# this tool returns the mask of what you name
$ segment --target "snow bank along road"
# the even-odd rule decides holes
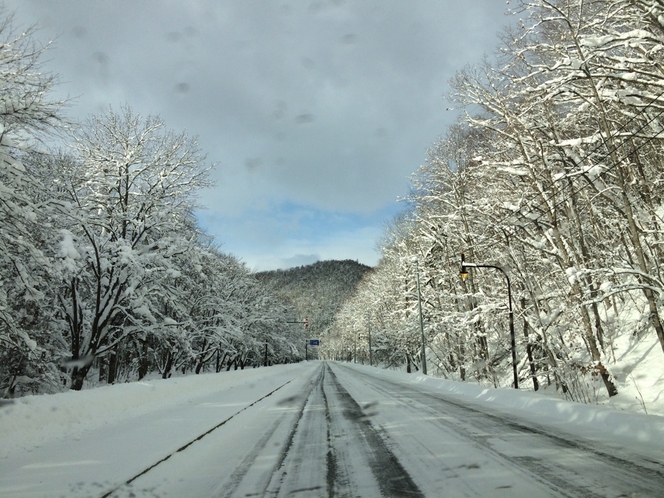
[[[108,416],[105,424],[77,431],[67,427],[67,437],[34,441],[26,448],[14,444],[0,459],[0,496],[85,496],[230,497],[251,496],[356,497],[555,496],[664,496],[664,473],[660,454],[617,449],[614,444],[570,435],[563,430],[508,416],[501,412],[453,397],[389,372],[332,362],[313,362],[225,374],[204,377],[210,388],[199,392],[193,388],[196,379],[188,380],[189,395],[152,403],[146,394],[144,407],[123,406],[122,395],[129,399],[133,388],[120,386],[106,390],[106,397],[116,396],[123,414]],[[20,423],[15,418],[32,411],[38,423],[38,399],[37,404],[4,408],[0,424]],[[49,406],[55,420],[67,418],[67,411]]]

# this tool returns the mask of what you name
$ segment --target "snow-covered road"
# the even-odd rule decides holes
[[[615,414],[589,407],[590,413],[579,405],[566,405],[511,390],[489,390],[491,398],[502,398],[502,405],[486,398],[486,388],[477,395],[464,386],[458,394],[448,392],[459,384],[341,363],[311,362],[301,364],[162,381],[137,385],[113,386],[77,393],[27,398],[0,410],[0,444],[5,445],[0,462],[0,496],[152,496],[167,497],[306,496],[431,496],[661,496],[664,491],[662,445],[664,426],[660,417]],[[557,418],[520,408],[518,417],[510,412],[510,403],[516,410],[521,399],[539,401],[558,413]],[[649,437],[642,445],[630,438],[630,428],[638,425]],[[620,423],[601,426],[607,418],[617,417]],[[592,420],[588,427],[577,422],[584,417]]]

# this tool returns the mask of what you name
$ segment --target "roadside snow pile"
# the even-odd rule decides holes
[[[649,449],[653,454],[661,455],[661,450],[664,445],[664,417],[616,410],[608,407],[578,403],[559,399],[531,391],[522,391],[504,387],[496,389],[463,382],[452,381],[416,374],[382,370],[366,366],[352,365],[353,368],[369,370],[373,376],[378,372],[384,377],[443,395],[448,399],[457,401],[461,404],[472,405],[502,415],[509,415],[516,423],[520,422],[583,437],[592,441],[600,441],[617,449],[637,448],[642,452]]]
[[[83,434],[130,417],[135,417],[151,412],[168,409],[174,406],[192,402],[197,398],[218,390],[238,389],[257,382],[266,375],[266,368],[186,376],[103,386],[94,389],[46,395],[26,396],[0,406],[0,458],[6,458],[15,448],[34,449],[53,439],[77,439]],[[271,367],[270,372],[276,367],[285,371],[297,368],[297,364]]]

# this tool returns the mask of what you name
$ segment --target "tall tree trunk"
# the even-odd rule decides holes
[[[173,355],[172,353],[169,349],[167,352],[167,358],[163,373],[162,374],[162,379],[166,379],[169,378],[171,369],[172,369],[173,363]]]
[[[201,349],[200,355],[195,370],[195,374],[199,375],[201,371],[205,362],[205,357],[207,353],[207,340],[204,340],[203,345]]]
[[[140,380],[146,376],[148,372],[149,368],[148,353],[148,341],[147,337],[141,341],[141,345],[139,355],[139,359],[138,380]]]
[[[103,357],[99,357],[97,361],[98,363],[99,374],[98,375],[99,381],[100,383],[105,381],[108,373],[107,368],[107,364],[108,362],[106,356],[101,356]]]
[[[84,382],[90,367],[89,365],[79,368],[80,367],[75,367],[72,372],[71,377],[71,385],[70,387],[72,390],[79,391],[82,389]]]
[[[532,351],[532,346],[529,340],[529,331],[528,333],[529,326],[527,320],[524,315],[523,326],[523,330],[524,336],[526,340],[526,348],[527,356],[530,368],[534,391],[538,391],[539,387],[539,383],[537,377],[537,373]],[[521,298],[521,308],[525,310],[525,298]]]
[[[111,349],[109,353],[108,370],[108,375],[107,384],[114,384],[117,376],[118,358],[118,344]]]
[[[580,306],[585,333],[585,338],[593,359],[595,362],[595,369],[600,376],[607,390],[609,397],[616,396],[618,392],[616,387],[611,380],[608,371],[601,361],[601,353],[597,345],[596,338],[592,331],[591,321],[585,306],[581,305]]]

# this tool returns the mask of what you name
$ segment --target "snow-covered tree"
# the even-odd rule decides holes
[[[525,0],[518,3],[519,23],[505,31],[499,60],[461,70],[453,80],[451,98],[468,111],[431,150],[428,162],[415,174],[411,219],[383,244],[383,260],[370,277],[374,302],[390,301],[389,316],[401,322],[402,331],[408,330],[412,304],[404,262],[415,257],[420,268],[428,361],[443,375],[501,384],[507,380],[511,365],[505,282],[501,273],[475,269],[464,282],[459,277],[459,253],[465,253],[467,260],[499,266],[510,275],[514,300],[519,376],[535,388],[552,383],[571,398],[590,400],[595,377],[603,384],[609,397],[617,392],[611,365],[615,360],[615,340],[622,334],[638,338],[651,331],[664,347],[661,319],[662,200],[660,196],[664,97],[662,51],[663,4],[652,0]],[[344,308],[346,322],[359,321],[367,298],[358,294]],[[398,348],[399,334],[385,335],[390,348]]]
[[[49,263],[35,242],[41,207],[35,203],[32,193],[40,189],[19,159],[22,152],[38,143],[43,134],[54,130],[61,122],[58,113],[63,104],[49,97],[49,93],[54,84],[54,77],[41,72],[39,62],[46,47],[37,46],[32,39],[33,30],[18,31],[13,28],[13,17],[0,4],[0,383],[11,395],[19,382],[38,381],[46,372],[42,357],[47,354],[40,336],[40,301],[44,294],[43,278],[48,270]]]
[[[110,111],[104,115],[91,117],[75,136],[74,155],[61,169],[57,183],[58,199],[67,223],[60,230],[59,250],[54,254],[58,271],[60,312],[67,325],[66,335],[71,348],[72,389],[80,389],[95,357],[111,350],[121,341],[129,337],[141,344],[146,344],[151,330],[161,325],[150,292],[166,278],[178,278],[180,273],[175,258],[189,248],[187,237],[196,237],[189,230],[197,190],[206,185],[207,167],[195,141],[184,135],[168,131],[161,120],[155,117],[143,118],[124,107],[120,112]]]

